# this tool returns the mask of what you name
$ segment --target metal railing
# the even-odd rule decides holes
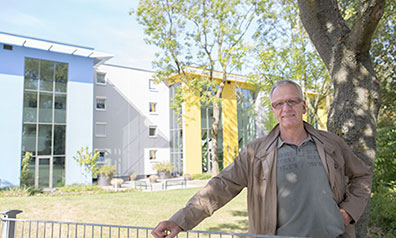
[[[18,210],[10,210],[2,212],[1,223],[1,238],[63,238],[96,238],[94,237],[103,238],[103,237],[110,238],[112,237],[117,238],[147,238],[152,237],[150,233],[153,228],[147,227],[112,225],[85,223],[38,220],[24,219],[17,219],[15,216],[23,211]],[[237,238],[244,237],[248,238],[252,237],[256,238],[267,237],[272,238],[276,237],[281,238],[296,238],[298,237],[282,236],[258,235],[239,233],[231,233],[223,232],[203,231],[192,230],[179,233],[178,238]]]

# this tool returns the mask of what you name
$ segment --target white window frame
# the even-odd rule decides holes
[[[158,92],[158,84],[155,83],[154,79],[149,79],[149,90],[153,92]]]
[[[95,74],[95,81],[97,85],[105,85],[107,84],[106,73],[102,72],[98,72],[98,70]],[[104,84],[103,82],[98,82],[98,74],[103,75],[104,80]]]
[[[95,136],[98,137],[107,137],[107,123],[105,122],[96,122],[95,125]],[[100,125],[104,126],[104,134],[98,134],[97,131],[97,126]]]
[[[106,104],[107,98],[105,97],[96,97],[95,102],[95,109],[98,111],[106,111],[107,107]],[[97,105],[97,100],[104,100],[104,108],[98,108]]]
[[[157,110],[158,104],[159,103],[155,102],[151,101],[153,102],[149,102],[149,113],[152,114],[158,114],[158,108]],[[153,103],[154,105],[154,111],[151,111],[152,105]]]
[[[158,135],[158,127],[155,125],[149,125],[149,137],[152,138],[156,138]],[[155,134],[154,135],[150,135],[150,131],[153,127],[155,130]]]

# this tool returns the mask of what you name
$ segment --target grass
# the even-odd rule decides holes
[[[155,227],[159,221],[166,220],[179,209],[184,207],[189,198],[197,192],[199,188],[148,192],[135,192],[113,193],[93,194],[48,196],[14,197],[0,198],[0,211],[15,209],[24,211],[17,218],[44,220],[64,221],[90,223],[134,226]],[[247,233],[248,231],[246,196],[246,190],[243,190],[240,194],[229,203],[218,211],[211,217],[203,221],[195,230],[204,230],[228,232]]]

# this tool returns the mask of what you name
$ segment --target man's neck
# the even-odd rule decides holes
[[[308,137],[308,134],[305,129],[303,125],[300,126],[302,127],[292,128],[284,128],[280,127],[280,138],[285,142],[294,144],[298,146]]]

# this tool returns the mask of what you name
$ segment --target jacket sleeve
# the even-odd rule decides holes
[[[194,195],[188,202],[185,207],[176,212],[170,219],[180,226],[185,231],[190,230],[196,226],[207,217],[211,216],[214,212],[223,206],[233,198],[240,193],[243,188],[247,186],[248,163],[247,152],[243,151],[234,161],[234,162],[225,168],[219,175],[212,178],[205,187]]]
[[[370,197],[372,180],[372,167],[368,166],[352,152],[348,145],[344,141],[340,142],[341,150],[343,154],[345,166],[345,174],[348,178],[348,181],[346,189],[345,199],[341,202],[340,207],[347,211],[353,219],[352,223],[356,222],[360,217],[364,211],[366,205]]]

